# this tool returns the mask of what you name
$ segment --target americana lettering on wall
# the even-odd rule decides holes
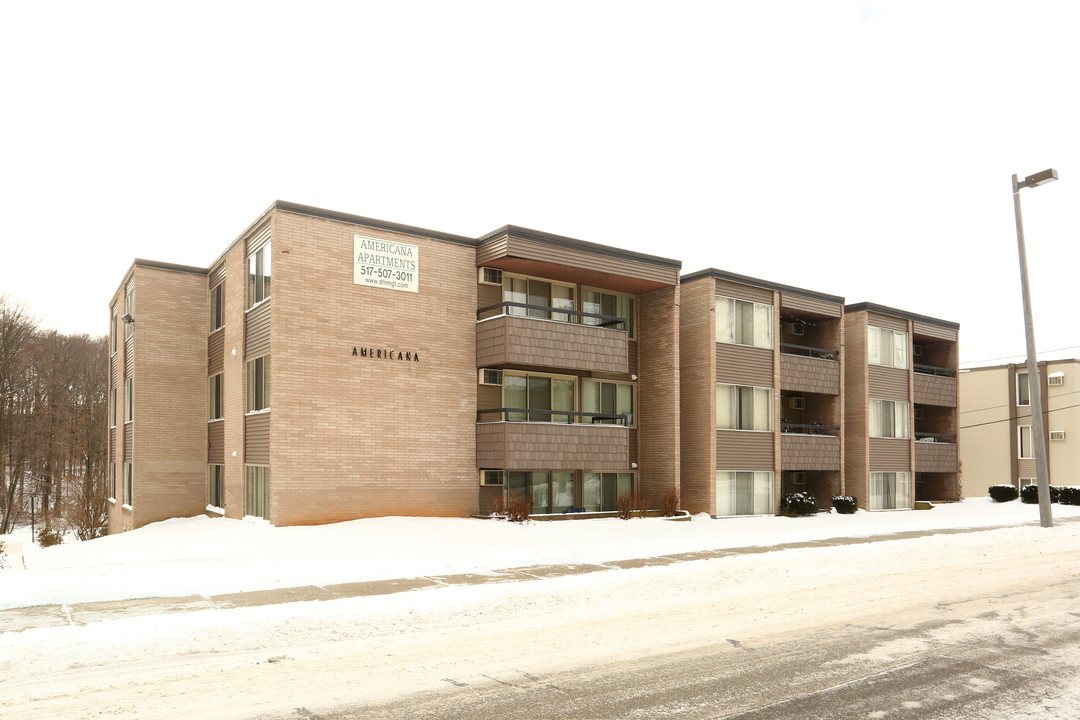
[[[420,362],[420,356],[419,352],[377,348],[353,346],[351,355],[355,357],[378,359],[394,360],[408,362]]]
[[[419,250],[418,245],[368,237],[357,234],[354,237],[354,284],[418,293],[419,281]]]

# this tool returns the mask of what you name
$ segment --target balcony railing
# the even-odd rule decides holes
[[[520,317],[530,317],[551,320],[558,322],[575,323],[628,331],[628,322],[626,318],[582,311],[508,301],[478,309],[476,314],[478,321],[484,319],[501,315],[512,315]],[[511,312],[509,308],[520,308],[545,313],[541,315],[531,315],[526,312],[522,313]]]
[[[915,431],[915,441],[930,442],[956,443],[956,435],[952,434],[928,433]]]
[[[828,360],[836,360],[839,356],[839,350],[827,349],[787,343],[780,343],[781,353],[792,355],[798,355],[806,357],[811,357]]]
[[[947,377],[956,377],[956,370],[951,368],[947,368],[915,363],[913,366],[914,372],[917,373]]]
[[[840,426],[826,425],[819,423],[812,423],[804,424],[781,421],[781,432],[785,434],[802,434],[817,435],[838,436],[840,430]]]
[[[621,425],[625,426],[629,424],[629,414],[619,414],[520,408],[497,408],[477,411],[477,423],[494,422],[538,422],[604,424]],[[511,414],[522,415],[529,419],[525,420],[511,419]],[[500,415],[498,419],[483,419],[494,414]],[[536,420],[533,416],[544,416],[547,420]]]

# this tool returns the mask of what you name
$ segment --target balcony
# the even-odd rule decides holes
[[[808,424],[782,423],[781,448],[781,465],[783,470],[824,471],[835,471],[841,469],[841,461],[839,427],[814,423]]]
[[[611,373],[629,373],[628,337],[624,318],[564,309],[509,302],[503,302],[477,311],[476,362],[478,367],[497,367],[512,365]]]
[[[839,351],[807,346],[781,343],[781,390],[836,395],[840,393],[840,363],[836,360]]]
[[[915,472],[946,473],[956,473],[958,469],[958,455],[955,435],[943,434],[922,433],[916,432],[914,467]]]
[[[957,407],[957,383],[955,370],[947,368],[915,364],[913,379],[914,400],[916,404],[950,407]]]
[[[599,471],[624,471],[630,466],[629,445],[629,431],[626,426],[627,416],[607,414],[513,408],[478,410],[476,430],[477,468],[525,469],[529,468],[584,469]],[[507,421],[519,417],[531,418],[529,422]],[[536,421],[539,418],[552,418],[558,422]]]

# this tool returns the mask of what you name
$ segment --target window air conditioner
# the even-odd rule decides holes
[[[485,369],[480,369],[478,372],[478,382],[482,385],[488,385],[501,386],[503,376],[501,370]]]
[[[791,335],[796,336],[804,336],[805,332],[805,324],[798,322],[788,322],[788,330]]]
[[[789,405],[792,410],[805,410],[805,398],[797,396],[789,398]]]
[[[504,472],[500,470],[481,470],[480,475],[480,484],[483,486],[502,486],[504,483]]]
[[[802,471],[798,471],[791,474],[792,484],[795,485],[806,485],[806,473]]]
[[[923,347],[919,345],[913,345],[912,349],[914,357],[923,357]]]
[[[1066,431],[1062,430],[1056,431],[1050,431],[1050,440],[1055,441],[1064,441],[1066,437]]]
[[[478,275],[478,281],[480,284],[493,285],[502,285],[502,270],[500,269],[487,267],[480,267]]]
[[[914,410],[914,420],[922,420],[924,416],[923,408],[916,407]]]
[[[1053,373],[1048,376],[1048,385],[1064,385],[1064,373]]]

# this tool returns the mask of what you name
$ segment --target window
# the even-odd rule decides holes
[[[269,298],[271,294],[271,244],[267,243],[249,257],[249,266],[247,296],[247,307],[251,307]]]
[[[115,501],[117,494],[117,475],[115,462],[109,461],[109,499]]]
[[[117,393],[117,388],[112,386],[110,393],[110,402],[109,409],[110,427],[115,428],[117,411],[116,407]]]
[[[223,281],[210,290],[210,321],[209,328],[211,333],[224,326],[224,289],[225,285]]]
[[[770,471],[717,471],[716,476],[716,516],[727,516],[772,514],[774,510],[773,503],[773,484],[774,474]]]
[[[1018,430],[1019,440],[1019,459],[1033,459],[1032,429],[1030,425],[1019,426]]]
[[[571,316],[566,313],[554,312],[546,308],[571,311],[575,309],[575,286],[546,280],[503,274],[504,301],[525,304],[533,307],[510,306],[506,309],[508,314],[556,320],[562,322],[571,322]]]
[[[773,348],[772,306],[768,305],[721,296],[716,298],[716,340],[721,343],[736,344],[767,348]]]
[[[124,397],[125,401],[124,416],[125,423],[133,421],[134,395],[133,389],[134,383],[133,377],[129,377],[125,379],[125,388]]]
[[[634,426],[634,384],[589,380],[583,380],[582,394],[583,404],[583,412],[592,413],[600,413],[606,415],[627,415],[625,425]],[[613,418],[585,418],[585,422],[613,424],[620,422]]]
[[[134,283],[132,280],[127,287],[125,297],[125,314],[133,317],[135,308],[135,294]],[[130,322],[125,322],[125,338],[131,337],[134,332],[134,323]]]
[[[553,472],[541,471],[524,472],[508,471],[505,475],[505,495],[508,499],[512,495],[523,495],[531,499],[531,514],[565,513],[573,505],[574,489],[574,476],[573,472],[557,471]]]
[[[551,422],[567,423],[571,421],[571,415],[558,414],[550,411],[558,410],[572,412],[576,410],[576,383],[574,378],[546,375],[515,373],[505,371],[503,379],[503,407],[529,410],[538,412],[510,412],[507,416],[508,421]]]
[[[583,312],[602,315],[608,317],[592,317],[586,315],[583,319],[583,323],[589,325],[596,325],[626,330],[630,338],[635,337],[634,308],[634,297],[587,289],[583,293],[583,303],[582,308]]]
[[[869,433],[871,437],[882,438],[909,438],[909,406],[908,402],[870,399],[870,424]]]
[[[875,510],[912,508],[911,495],[910,472],[870,472],[870,497],[869,510]]]
[[[211,464],[209,467],[208,490],[208,504],[214,507],[221,508],[225,508],[224,479],[224,466],[219,464]]]
[[[583,504],[587,512],[613,511],[617,509],[617,498],[633,493],[635,484],[634,473],[607,473],[585,472],[583,476]]]
[[[247,362],[247,389],[246,412],[252,412],[268,409],[270,405],[270,372],[268,356],[263,356]]]
[[[764,431],[773,431],[773,392],[771,388],[732,385],[719,383],[716,387],[717,429]]]
[[[906,332],[898,331],[869,325],[869,364],[903,368],[908,368],[908,340]]]
[[[223,375],[220,373],[209,377],[208,420],[217,420],[223,418],[223,398],[222,393]]]
[[[1019,406],[1030,406],[1030,385],[1028,381],[1028,372],[1018,372],[1016,375],[1016,404]]]
[[[111,340],[111,353],[114,354],[117,352],[118,342],[118,314],[114,311],[111,318],[110,338]]]
[[[269,484],[270,468],[266,466],[254,466],[248,465],[246,469],[245,485],[245,515],[257,517],[270,520],[270,499]]]
[[[124,462],[123,467],[123,505],[132,506],[133,494],[133,470],[131,462]]]

